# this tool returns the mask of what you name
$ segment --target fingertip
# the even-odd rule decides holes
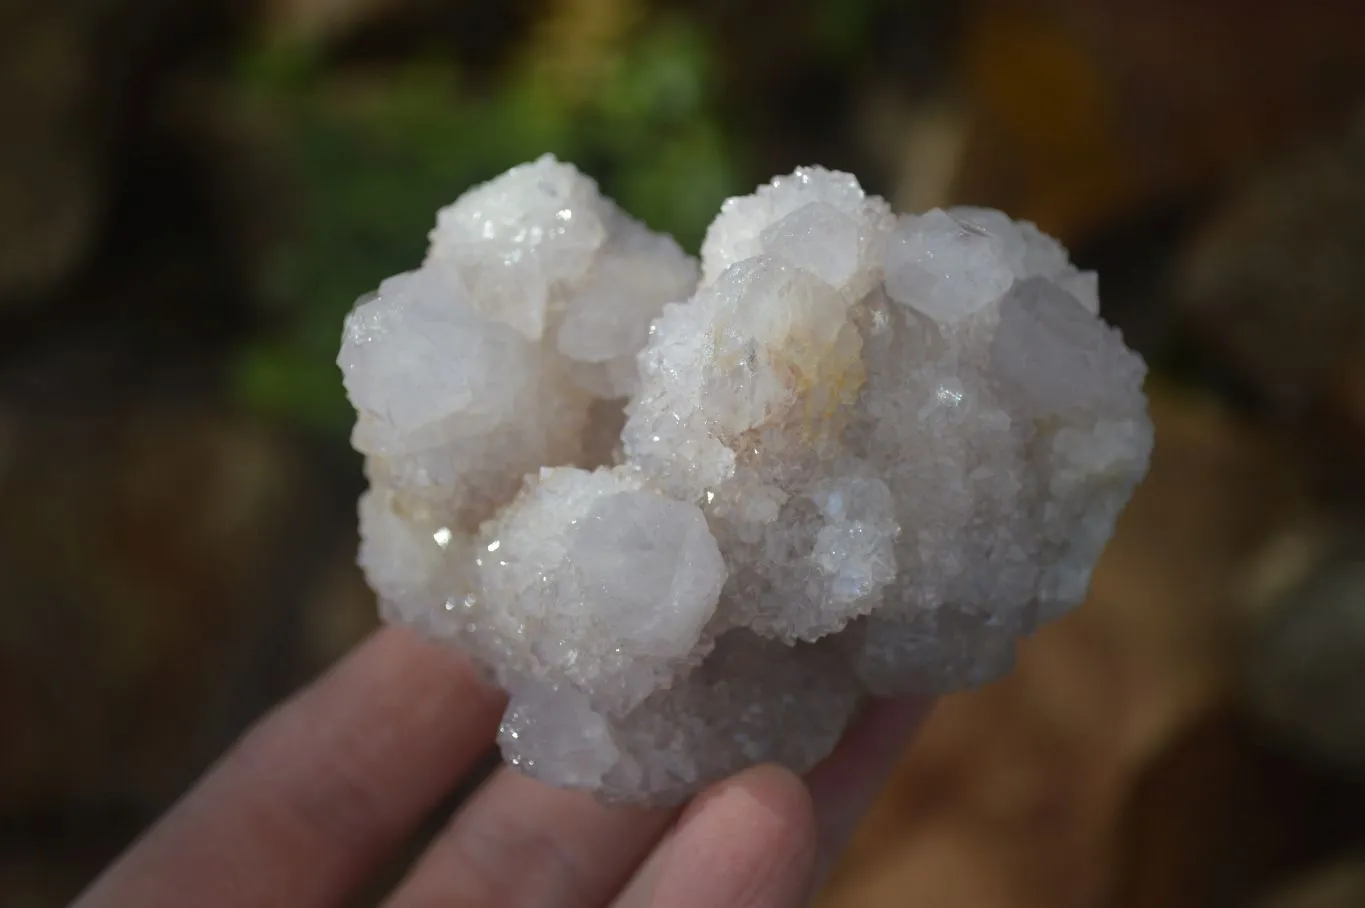
[[[819,839],[819,876],[823,876],[851,837],[856,827],[886,783],[900,757],[926,719],[935,704],[931,698],[902,698],[872,701],[848,731],[837,748],[808,775],[807,781],[816,816]]]
[[[748,825],[750,842],[767,844],[769,851],[798,857],[813,856],[818,837],[817,817],[811,793],[803,780],[787,768],[773,764],[763,764],[718,785],[718,797],[730,799],[724,809],[737,821]]]
[[[681,818],[654,887],[652,906],[695,906],[774,908],[802,905],[809,893],[819,839],[814,804],[803,780],[783,767],[763,764],[714,785],[699,795]]]

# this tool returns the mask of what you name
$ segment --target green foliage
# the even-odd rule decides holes
[[[649,23],[602,68],[602,83],[580,93],[577,102],[531,75],[517,71],[484,96],[463,89],[459,72],[448,64],[415,64],[380,72],[332,73],[306,48],[270,47],[243,64],[240,81],[243,97],[272,124],[291,179],[293,197],[284,201],[289,215],[288,240],[277,248],[259,278],[260,296],[276,328],[241,354],[233,372],[235,391],[247,405],[309,426],[342,431],[350,422],[334,362],[342,317],[354,300],[388,275],[419,265],[436,208],[512,165],[550,151],[581,166],[629,211],[695,249],[721,199],[743,190],[741,150],[717,119],[706,38],[683,21]]]
[[[330,433],[344,431],[354,416],[340,388],[338,372],[329,360],[308,355],[306,351],[287,342],[253,344],[241,351],[233,364],[233,389],[237,397],[265,415],[286,420],[306,429]]]

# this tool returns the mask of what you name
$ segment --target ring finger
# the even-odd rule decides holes
[[[388,901],[387,908],[414,908],[439,904],[531,908],[595,908],[611,899],[662,836],[677,811],[665,808],[605,807],[587,793],[554,789],[506,768],[499,769],[455,816]]]

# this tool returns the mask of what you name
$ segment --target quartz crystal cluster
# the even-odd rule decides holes
[[[499,735],[507,762],[554,785],[589,789],[612,801],[678,802],[706,782],[758,762],[778,761],[802,772],[829,752],[863,697],[944,692],[988,682],[1009,668],[1016,640],[1079,603],[1119,513],[1145,471],[1152,442],[1140,360],[1098,316],[1097,276],[1073,268],[1063,247],[1030,224],[976,207],[898,216],[849,175],[810,166],[725,203],[706,235],[700,263],[620,210],[574,167],[546,156],[472,190],[439,213],[425,263],[362,298],[346,320],[340,362],[371,487],[360,501],[361,563],[388,619],[465,651],[511,696]]]

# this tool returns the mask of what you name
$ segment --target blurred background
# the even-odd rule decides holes
[[[903,209],[983,203],[1035,221],[1101,274],[1106,313],[1151,363],[1156,458],[1097,574],[1089,605],[1026,644],[1016,674],[982,691],[947,698],[910,753],[820,902],[821,906],[1361,908],[1365,897],[1365,21],[1353,0],[1039,0],[672,0],[9,0],[0,6],[0,903],[17,908],[63,905],[254,716],[345,651],[376,622],[372,599],[354,565],[354,501],[362,483],[335,361],[341,319],[356,296],[420,260],[434,212],[474,182],[549,150],[581,165],[628,209],[695,249],[720,200],[805,162],[850,170]]]

